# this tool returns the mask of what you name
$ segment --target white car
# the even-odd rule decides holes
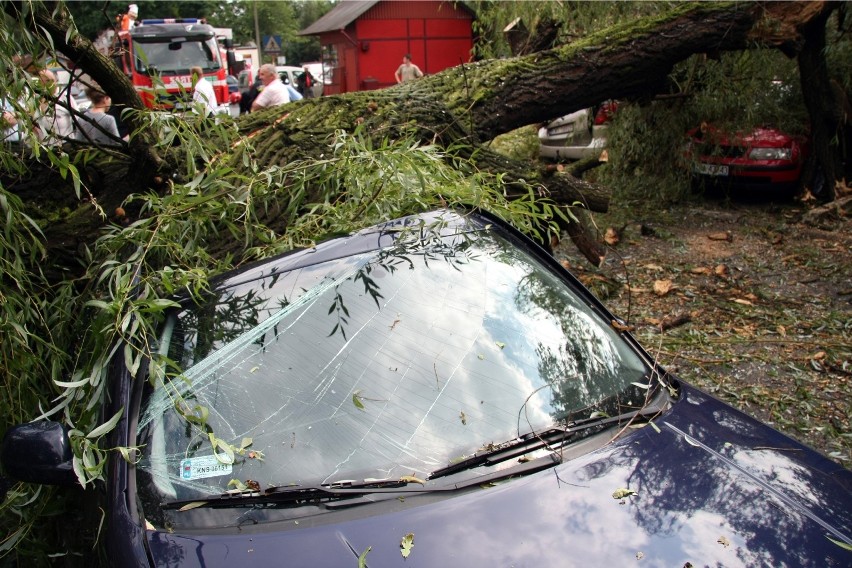
[[[302,67],[291,66],[276,66],[276,70],[284,84],[288,84],[296,88],[297,86],[297,78],[303,71]]]
[[[299,79],[305,71],[304,67],[292,66],[276,66],[276,69],[282,81],[285,85],[289,85],[304,95],[299,89],[300,84]],[[315,77],[315,81],[311,88],[314,98],[322,95],[322,83],[320,80],[316,80],[316,75],[312,72],[310,73]]]
[[[590,157],[599,157],[606,145],[606,132],[611,118],[619,105],[613,101],[608,101],[594,108],[583,109],[556,119],[542,126],[538,132],[540,143],[540,157],[555,160],[578,160]]]

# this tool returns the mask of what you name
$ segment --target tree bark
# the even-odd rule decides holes
[[[804,26],[804,45],[798,56],[798,62],[802,93],[810,119],[810,132],[813,149],[813,158],[806,168],[803,176],[810,190],[822,200],[831,201],[835,198],[835,181],[842,178],[842,168],[841,145],[835,142],[843,139],[843,105],[835,96],[836,91],[832,86],[823,54],[826,44],[826,24],[831,12],[830,7]]]

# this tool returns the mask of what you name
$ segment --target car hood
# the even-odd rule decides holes
[[[852,472],[703,393],[683,385],[681,398],[667,414],[603,447],[551,469],[474,492],[380,513],[373,510],[375,504],[352,508],[348,520],[331,523],[320,516],[298,521],[252,524],[251,510],[242,515],[239,528],[222,529],[216,534],[146,531],[151,557],[157,566],[358,566],[362,553],[367,566],[630,566],[639,559],[642,566],[852,566]],[[413,535],[408,558],[403,558],[401,544],[406,535]]]

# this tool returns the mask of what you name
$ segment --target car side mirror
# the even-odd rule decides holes
[[[60,423],[49,421],[39,421],[13,426],[7,430],[0,451],[0,462],[6,475],[20,481],[43,484],[60,485],[70,485],[76,483],[77,479],[72,466],[73,455],[70,440],[65,427]]]

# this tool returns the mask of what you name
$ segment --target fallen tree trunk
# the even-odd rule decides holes
[[[466,146],[479,168],[502,174],[510,182],[522,180],[540,187],[540,193],[561,204],[596,211],[607,211],[610,191],[560,172],[549,172],[535,164],[519,162],[497,155],[481,145],[502,133],[557,117],[611,98],[633,99],[652,95],[661,87],[673,65],[695,53],[742,49],[755,45],[789,48],[801,43],[800,29],[826,9],[824,2],[677,4],[665,15],[630,22],[560,47],[520,57],[464,64],[422,79],[380,91],[360,92],[303,101],[249,115],[239,120],[240,132],[251,136],[262,164],[286,164],[296,160],[313,159],[327,152],[330,135],[340,129],[351,131],[357,126],[376,139],[414,134],[421,140],[448,148]],[[119,93],[119,100],[139,106],[127,92],[127,82],[118,74],[102,67],[111,64],[106,58],[83,57],[79,64],[110,93]],[[66,42],[62,22],[54,18],[53,24],[40,26],[39,33],[46,31],[55,43],[79,57],[90,52],[82,37]],[[591,262],[599,263],[602,250],[591,245],[597,240],[583,227],[572,227],[569,233]],[[153,171],[135,160],[127,173],[130,180],[151,180],[154,171],[162,178],[164,165],[149,148],[142,153],[157,164]],[[115,203],[127,196],[138,185],[115,183],[94,192],[99,201]],[[92,228],[103,222],[92,216]]]

